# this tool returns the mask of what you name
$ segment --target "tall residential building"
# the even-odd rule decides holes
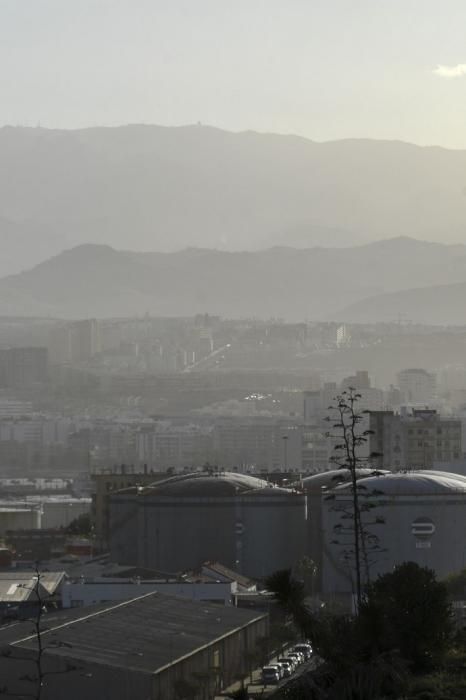
[[[200,467],[213,459],[212,432],[211,428],[201,428],[195,425],[179,426],[173,426],[169,424],[162,424],[155,427],[141,429],[136,436],[136,445],[139,464],[147,464],[150,469],[157,471],[165,471],[170,468],[179,469],[187,467],[192,468]]]
[[[398,385],[401,391],[405,403],[412,404],[422,404],[429,407],[435,397],[436,383],[436,379],[434,375],[429,373],[425,370],[420,368],[404,369],[398,373]]]
[[[101,347],[100,342],[100,330],[98,321],[94,319],[87,319],[74,322],[71,326],[71,358],[73,362],[78,362],[87,361],[100,352]]]
[[[29,386],[33,384],[46,382],[48,378],[48,352],[46,347],[14,347],[10,348],[0,349],[0,386],[10,388],[17,388]]]
[[[391,411],[370,411],[369,427],[372,432],[369,441],[369,453],[380,455],[372,460],[373,465],[379,468],[396,469],[430,469],[436,464],[456,462],[462,460],[462,434],[461,421],[455,418],[448,418],[438,415],[436,410],[414,410],[410,413],[395,413]]]
[[[384,396],[382,390],[376,388],[371,386],[371,382],[367,371],[357,371],[354,375],[344,378],[339,387],[336,383],[325,383],[323,387],[318,391],[305,391],[303,395],[304,402],[303,409],[303,419],[305,425],[322,425],[322,421],[328,416],[330,412],[329,407],[334,405],[337,395],[351,388],[355,389],[360,395],[357,406],[358,411],[366,411],[370,410],[374,411],[381,410],[384,406]]]
[[[332,456],[332,445],[330,441],[326,436],[325,432],[315,427],[305,425],[302,430],[302,468],[303,472],[315,473],[325,471],[329,469],[331,454]]]
[[[293,419],[262,417],[245,417],[243,418],[221,418],[216,421],[213,433],[213,447],[216,461],[224,468],[228,469],[246,467],[253,467],[270,471],[281,468],[294,470],[301,469],[302,449],[302,427]]]
[[[69,323],[59,323],[52,328],[49,334],[48,346],[50,361],[53,364],[66,364],[72,361],[71,327]]]

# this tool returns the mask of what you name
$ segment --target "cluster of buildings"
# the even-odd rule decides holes
[[[162,320],[145,318],[141,320],[132,319],[120,320],[107,320],[85,319],[77,321],[56,323],[50,331],[47,343],[51,364],[56,365],[68,365],[89,366],[98,371],[107,372],[145,372],[150,373],[183,371],[208,357],[214,351],[213,329],[219,319],[206,314],[194,318],[190,322],[173,319]]]

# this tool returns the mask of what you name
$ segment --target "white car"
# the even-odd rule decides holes
[[[287,677],[291,676],[292,670],[289,662],[287,661],[278,660],[275,665],[280,667],[281,671],[281,677]]]
[[[302,654],[296,651],[292,651],[288,653],[288,657],[296,659],[295,660],[297,665],[303,663],[304,659]]]
[[[312,647],[310,644],[304,643],[299,643],[293,647],[293,651],[295,651],[299,652],[303,654],[305,658],[305,660],[309,660],[311,657],[313,652],[312,651]]]

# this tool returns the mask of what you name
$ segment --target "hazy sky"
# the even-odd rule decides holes
[[[397,139],[466,148],[466,4],[465,0],[255,0],[0,0],[0,124],[21,124],[68,128],[141,122],[173,125],[200,122],[234,130],[253,129],[264,131],[293,132],[318,140],[357,136]]]

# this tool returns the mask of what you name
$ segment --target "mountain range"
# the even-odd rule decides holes
[[[72,248],[28,270],[0,278],[0,315],[17,316],[48,316],[65,318],[130,316],[148,313],[155,316],[185,316],[206,312],[227,317],[283,318],[290,321],[325,320],[364,322],[378,321],[393,322],[400,318],[430,324],[466,324],[466,246],[438,244],[400,237],[349,248],[306,248],[275,247],[260,251],[229,252],[210,249],[191,248],[172,253],[121,251],[106,245],[88,244]]]
[[[466,152],[387,141],[352,140],[318,143],[300,137],[252,132],[233,133],[206,126],[167,127],[135,125],[122,127],[75,130],[51,130],[42,128],[4,127],[0,129],[0,275],[20,271],[74,246],[90,242],[121,249],[174,251],[192,247],[231,251],[255,251],[277,247],[349,247],[390,237],[409,236],[425,240],[463,241],[466,228]],[[285,261],[293,253],[283,253]]]

